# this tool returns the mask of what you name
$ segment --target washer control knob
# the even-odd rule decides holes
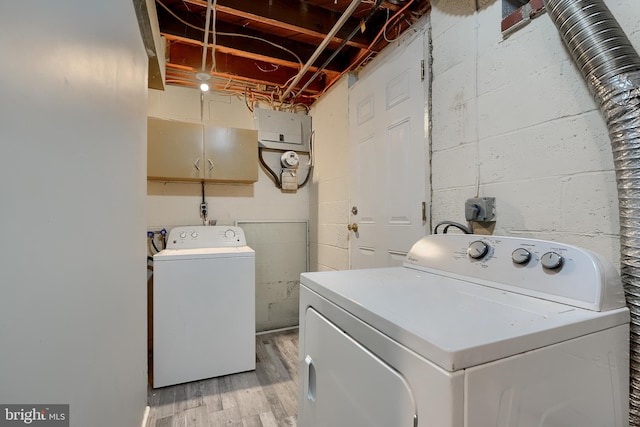
[[[522,248],[518,248],[512,252],[512,259],[515,264],[523,265],[528,263],[531,259],[531,253],[526,249]]]
[[[541,263],[544,268],[553,270],[555,269],[559,269],[563,264],[564,259],[561,255],[555,252],[548,252],[541,256]]]
[[[187,237],[187,233],[185,232],[181,232],[180,234],[180,238],[184,238],[183,239]]]
[[[236,234],[234,230],[230,229],[227,229],[225,232],[224,236],[227,238],[234,238]]]
[[[470,243],[469,248],[468,246],[467,252],[468,256],[474,259],[480,259],[487,255],[489,250],[489,246],[485,242],[477,240]]]
[[[191,233],[191,237],[193,238],[197,238],[198,237],[198,233],[194,231],[194,232]]]

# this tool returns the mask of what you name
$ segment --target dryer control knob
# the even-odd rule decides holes
[[[470,243],[469,248],[468,246],[467,252],[468,256],[474,259],[480,259],[487,255],[489,251],[489,246],[485,242],[477,240]]]
[[[198,233],[194,231],[194,232],[191,233],[191,237],[193,238],[197,238],[198,237]]]
[[[552,270],[560,268],[563,264],[564,259],[561,255],[555,252],[548,252],[541,256],[541,263],[544,268]]]
[[[181,232],[180,234],[180,238],[185,238],[187,237],[187,233],[185,232]]]
[[[224,236],[227,238],[234,238],[236,234],[234,230],[230,229],[228,229],[227,231],[226,229]]]
[[[522,248],[518,248],[512,252],[512,259],[515,264],[523,265],[528,263],[531,259],[531,253],[526,249]]]

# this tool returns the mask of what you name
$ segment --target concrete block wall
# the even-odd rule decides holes
[[[236,220],[307,220],[309,213],[309,186],[303,187],[295,193],[283,193],[278,189],[264,172],[260,169],[258,182],[248,185],[206,184],[206,194],[209,204],[209,218],[217,220],[219,225],[233,225]],[[200,224],[201,220],[199,216],[199,206],[201,198],[201,187],[199,183],[169,183],[148,181],[148,207],[147,224],[151,227]],[[165,119],[201,123],[200,102],[200,91],[195,89],[168,86],[165,92],[154,90],[149,90],[148,116]],[[246,106],[244,100],[231,96],[210,93],[205,95],[203,122],[210,125],[250,129],[255,129],[252,113]],[[272,167],[279,167],[279,153],[265,153],[265,158]],[[307,157],[301,157],[301,162]]]
[[[349,220],[349,191],[350,181],[349,158],[348,77],[343,77],[322,99],[314,104],[311,111],[315,133],[315,163],[310,198],[310,271],[343,270],[349,268],[348,238],[349,234],[346,226]]]
[[[308,270],[307,248],[308,244],[307,235],[308,222],[295,222],[267,222],[243,222],[238,225],[243,228],[247,239],[247,243],[255,252],[256,274],[256,331],[258,332],[290,327],[298,325],[299,309],[299,294],[300,274]]]
[[[464,221],[464,200],[475,195],[496,197],[497,219],[495,234],[501,234],[555,240],[588,248],[602,254],[617,265],[619,260],[619,228],[616,184],[610,145],[605,123],[583,80],[563,45],[559,35],[548,16],[544,13],[506,39],[500,33],[501,1],[480,2],[480,10],[476,11],[476,0],[435,0],[432,4],[433,68],[432,152],[433,189],[432,212],[434,224],[442,220]],[[636,47],[640,47],[640,3],[633,0],[606,1]]]

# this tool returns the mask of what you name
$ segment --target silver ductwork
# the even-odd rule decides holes
[[[546,9],[596,99],[599,103],[608,127],[611,141],[618,189],[620,223],[621,275],[631,316],[630,393],[630,425],[640,427],[640,58],[614,17],[602,0],[545,0]]]

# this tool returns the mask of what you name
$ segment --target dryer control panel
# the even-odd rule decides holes
[[[585,249],[556,242],[522,238],[465,234],[461,235],[445,234],[425,236],[415,244],[405,258],[404,267],[437,273],[489,286],[596,311],[602,311],[624,307],[626,303],[622,284],[618,273],[612,264],[602,257]]]
[[[191,249],[208,248],[231,247],[237,247],[246,246],[246,240],[244,232],[242,228],[234,226],[180,226],[172,229],[167,240],[167,249]]]

